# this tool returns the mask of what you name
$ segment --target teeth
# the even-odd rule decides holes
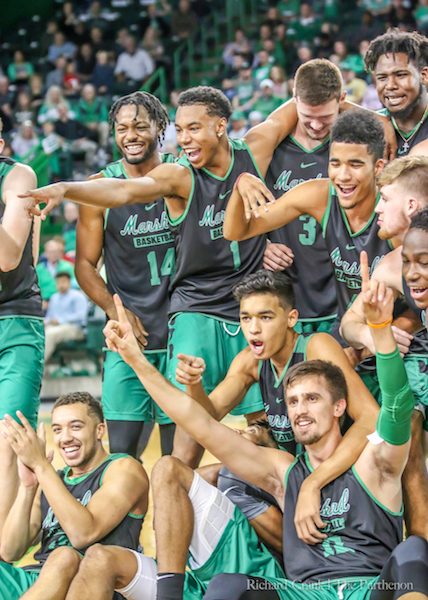
[[[74,452],[80,448],[77,446],[70,446],[72,447],[68,447],[64,448],[65,453],[70,453]]]

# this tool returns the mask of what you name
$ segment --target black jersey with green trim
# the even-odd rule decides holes
[[[176,219],[169,219],[170,229],[175,239],[176,251],[176,272],[171,287],[171,300],[170,313],[191,312],[201,313],[224,320],[239,322],[239,307],[232,293],[233,287],[246,275],[262,267],[266,236],[262,235],[242,242],[225,240],[223,236],[223,224],[226,207],[236,179],[241,173],[246,172],[261,177],[248,146],[241,140],[229,140],[231,151],[231,163],[227,174],[221,178],[204,169],[195,169],[184,155],[178,163],[188,168],[192,176],[192,188],[184,214]]]
[[[411,295],[410,289],[406,282],[404,277],[402,277],[403,292],[408,306],[416,315],[424,326],[425,329],[415,334],[410,346],[408,355],[405,355],[405,358],[410,355],[415,355],[428,356],[428,333],[426,327],[426,322],[425,309],[418,308]]]
[[[368,255],[369,270],[371,274],[382,258],[392,249],[388,241],[380,239],[378,235],[379,228],[376,221],[376,215],[374,211],[364,228],[355,234],[351,232],[346,215],[339,203],[334,187],[330,184],[328,205],[322,220],[323,233],[329,253],[335,276],[339,313],[341,319],[348,308],[352,303],[361,290],[360,255],[361,251],[366,251]]]
[[[300,320],[310,320],[337,315],[337,301],[333,270],[321,227],[314,218],[308,215],[303,215],[269,234],[269,238],[272,242],[284,244],[290,247],[294,254],[293,264],[286,271],[292,280]],[[275,151],[266,176],[266,184],[276,199],[299,184],[308,180],[328,177],[329,145],[327,140],[311,152],[304,148],[291,136],[287,136]]]
[[[63,468],[57,472],[65,487],[78,502],[84,506],[88,504],[94,494],[102,486],[104,474],[113,461],[123,458],[128,458],[128,454],[112,454],[95,470],[79,478],[69,478],[70,467]],[[41,493],[42,540],[40,549],[36,553],[34,557],[42,565],[56,548],[63,546],[71,546],[69,539],[58,521],[43,492]],[[139,543],[139,538],[142,525],[145,515],[137,516],[128,513],[114,529],[98,542],[104,545],[115,545],[137,550]],[[79,549],[79,552],[84,553],[86,549]]]
[[[306,349],[308,341],[314,334],[303,333],[298,336],[293,352],[280,376],[278,378],[274,367],[270,359],[260,361],[259,366],[259,384],[266,414],[270,426],[274,436],[280,448],[296,455],[296,443],[290,421],[288,417],[287,408],[284,397],[283,380],[286,373],[292,366],[301,362],[306,361]]]
[[[169,230],[168,221],[163,199],[154,202],[127,205],[107,210],[105,216],[104,239],[104,257],[108,289],[111,294],[118,293],[125,307],[135,314],[141,321],[149,333],[145,350],[160,350],[166,348],[169,301],[169,288],[175,265],[175,254],[173,237]],[[107,166],[101,173],[106,177],[129,179],[124,169],[122,159]],[[174,162],[174,156],[170,155],[163,155],[163,162]]]
[[[402,133],[399,129],[395,120],[392,117],[391,121],[395,130],[398,147],[397,153],[397,157],[405,156],[408,155],[412,148],[421,142],[426,140],[428,137],[428,114],[421,124],[418,123],[413,130],[406,134]],[[385,109],[383,109],[378,112],[390,117],[392,115]]]
[[[42,302],[36,271],[34,266],[33,247],[33,225],[31,225],[30,233],[26,242],[20,263],[15,269],[7,272],[0,271],[0,317],[11,316],[24,316],[43,317]],[[2,221],[5,209],[5,205],[2,199],[2,189],[5,178],[17,163],[12,159],[0,156],[0,222]]]
[[[299,456],[287,472],[285,483],[286,489],[283,524],[283,549],[286,578],[294,582],[315,583],[323,581],[350,578],[370,578],[378,575],[394,549],[403,539],[403,520],[402,513],[393,513],[376,500],[363,483],[353,467],[321,489],[320,517],[327,526],[322,530],[328,537],[323,542],[312,545],[307,544],[298,538],[294,524],[294,518],[297,501],[302,483],[313,471],[308,459],[307,452]]]

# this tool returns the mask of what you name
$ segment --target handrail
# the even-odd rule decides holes
[[[149,78],[139,90],[149,92],[156,96],[160,99],[162,103],[166,104],[168,101],[168,96],[167,91],[165,70],[164,67],[159,67]],[[154,88],[153,85],[158,80],[158,85]]]
[[[40,187],[51,183],[49,176],[49,158],[44,151],[41,143],[31,149],[25,156],[20,158],[19,162],[29,165],[35,172],[37,176],[38,183],[38,187]]]

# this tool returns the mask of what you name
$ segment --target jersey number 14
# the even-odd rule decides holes
[[[158,263],[155,251],[152,251],[147,254],[147,259],[149,264],[151,277],[150,282],[152,286],[160,285],[161,281],[160,276],[171,276],[173,273],[175,265],[175,248],[169,248],[166,253],[159,272]]]

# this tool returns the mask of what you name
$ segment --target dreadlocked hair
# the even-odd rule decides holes
[[[182,92],[179,97],[178,104],[180,106],[203,105],[206,107],[206,112],[209,116],[229,119],[232,113],[232,107],[229,100],[220,90],[210,86],[197,86]]]
[[[420,229],[428,233],[428,205],[417,212],[412,216],[410,225],[409,229]]]
[[[391,54],[394,56],[399,53],[403,53],[408,57],[408,61],[411,61],[420,69],[428,65],[428,38],[415,31],[413,32],[403,32],[396,28],[389,28],[386,33],[379,36],[372,40],[364,59],[366,71],[374,71],[378,61],[381,56],[387,54]]]
[[[135,105],[137,112],[140,106],[141,107],[145,108],[151,120],[155,122],[160,129],[158,137],[158,144],[163,142],[165,135],[165,130],[170,121],[166,111],[160,101],[153,95],[147,92],[137,91],[120,98],[111,106],[108,117],[111,132],[113,132],[115,123],[117,122],[117,114],[123,106]]]

